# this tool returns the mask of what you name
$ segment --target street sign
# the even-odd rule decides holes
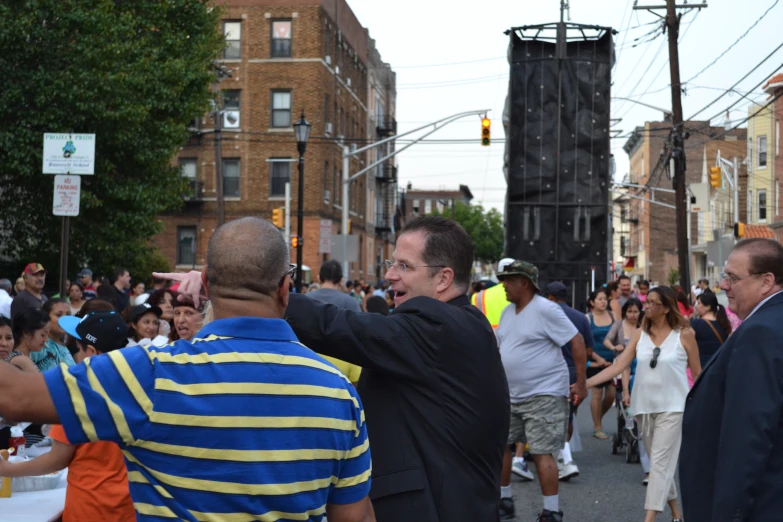
[[[48,174],[94,175],[95,151],[95,134],[44,133],[43,164],[42,173]]]
[[[332,220],[320,220],[319,245],[319,253],[331,254],[332,240]]]
[[[358,236],[354,235],[345,236],[341,234],[332,235],[331,242],[331,259],[335,259],[341,262],[341,264],[345,262],[358,262]],[[342,255],[343,241],[345,241],[347,236],[346,251],[346,255],[347,259],[343,260]]]
[[[54,182],[53,215],[58,216],[79,216],[80,190],[80,176],[76,175],[55,175]]]

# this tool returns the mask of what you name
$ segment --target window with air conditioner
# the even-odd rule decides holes
[[[188,190],[184,197],[191,199],[199,196],[199,192],[197,182],[197,169],[198,163],[196,158],[179,158],[179,164],[181,176],[188,182]]]
[[[223,21],[223,33],[226,43],[223,53],[223,59],[237,59],[241,58],[241,21]]]
[[[329,203],[331,198],[330,189],[330,181],[329,177],[330,177],[329,163],[328,161],[324,163],[324,180],[323,184],[324,192],[324,202]]]
[[[274,161],[269,162],[270,168],[270,197],[285,197],[285,187],[286,183],[290,182],[290,162],[286,161]]]
[[[223,187],[224,197],[240,197],[240,159],[223,159],[222,163],[223,169]]]
[[[223,96],[222,105],[222,115],[223,119],[222,124],[223,128],[228,129],[238,129],[240,126],[241,94],[241,90],[225,90],[221,92]]]
[[[292,56],[292,20],[273,20],[271,23],[271,58],[288,58]]]
[[[416,200],[413,200],[412,208],[414,213],[418,214],[420,207],[420,202],[418,199],[414,199]]]
[[[196,226],[179,226],[177,229],[177,265],[188,265],[195,266],[196,262]]]
[[[758,200],[758,218],[759,222],[765,222],[767,218],[767,190],[758,190],[757,194]]]
[[[330,135],[333,133],[333,124],[329,122],[328,121],[325,125],[325,134]]]
[[[758,168],[765,168],[767,165],[767,136],[758,136]]]
[[[290,128],[292,124],[291,111],[291,91],[272,91],[272,112],[271,127],[276,128]]]

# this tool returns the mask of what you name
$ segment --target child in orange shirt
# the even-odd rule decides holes
[[[129,491],[127,471],[122,453],[118,446],[111,442],[99,442],[70,446],[62,426],[55,425],[49,435],[53,440],[52,451],[30,461],[10,463],[0,458],[0,476],[11,477],[34,476],[49,474],[68,467],[69,471],[63,522],[79,522],[97,520],[108,520],[120,522],[131,522],[136,520],[136,515]],[[59,323],[63,330],[76,339],[79,350],[74,356],[75,362],[80,363],[86,358],[115,350],[127,345],[127,327],[121,316],[115,312],[99,311],[90,313],[81,319],[70,316],[61,316]]]

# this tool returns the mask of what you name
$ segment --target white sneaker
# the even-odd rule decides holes
[[[559,467],[559,481],[567,481],[574,477],[579,476],[579,469],[573,461]]]
[[[525,462],[523,461],[514,461],[512,465],[512,473],[516,475],[525,481],[534,481],[534,475],[529,470]]]

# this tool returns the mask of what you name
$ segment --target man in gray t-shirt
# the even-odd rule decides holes
[[[509,386],[511,405],[511,417],[508,444],[527,443],[536,466],[543,497],[544,509],[537,520],[551,522],[563,522],[563,513],[559,510],[558,487],[559,471],[554,457],[565,445],[570,411],[568,398],[572,393],[582,399],[586,396],[584,380],[569,388],[569,372],[560,347],[569,342],[579,350],[584,350],[584,340],[560,306],[539,295],[537,267],[529,263],[517,260],[507,266],[497,276],[504,286],[509,304],[502,312],[497,333],[498,343]],[[499,508],[501,520],[514,520],[514,505],[510,493],[511,453],[507,447],[501,480],[501,497]]]
[[[335,260],[329,260],[322,264],[319,273],[319,277],[321,288],[317,290],[304,294],[308,297],[318,301],[334,305],[341,309],[350,310],[356,312],[362,311],[357,301],[342,291],[340,284],[342,280],[342,269],[339,262]]]

